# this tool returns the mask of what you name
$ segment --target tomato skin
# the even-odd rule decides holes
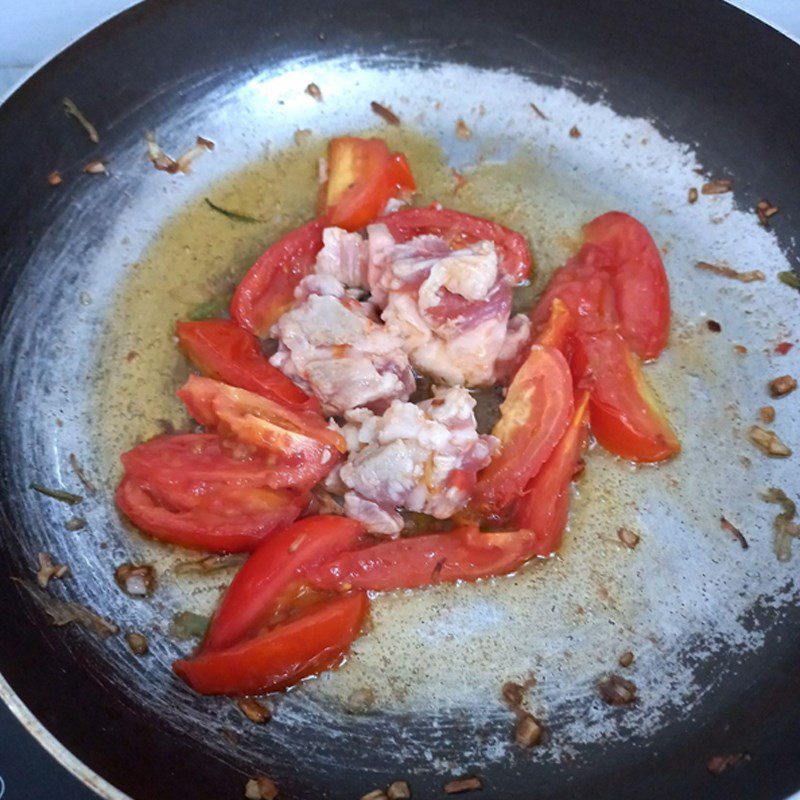
[[[310,397],[279,370],[272,366],[262,352],[257,338],[233,321],[220,319],[190,322],[177,322],[176,331],[181,348],[193,366],[205,376],[255,393],[281,404],[293,407],[319,408],[318,402]]]
[[[268,621],[277,609],[281,597],[293,583],[297,583],[299,570],[332,558],[356,545],[364,533],[362,525],[356,521],[345,517],[321,515],[302,519],[271,535],[255,550],[237,574],[226,591],[213,618],[203,643],[203,651],[223,649],[254,633]]]
[[[550,346],[561,352],[569,362],[571,357],[573,344],[572,340],[575,333],[575,322],[572,314],[566,304],[560,298],[555,297],[550,304],[547,321],[535,340],[536,344]]]
[[[320,217],[290,232],[267,249],[249,270],[235,291],[230,308],[231,318],[246,330],[258,336],[265,336],[281,315],[290,308],[294,300],[294,291],[301,279],[312,272],[317,256],[323,245],[322,232],[329,223],[326,218]]]
[[[641,371],[637,357],[631,351],[621,334],[616,331],[607,331],[590,336],[586,335],[579,336],[576,360],[584,364],[582,384],[591,387],[590,411],[592,432],[601,446],[620,457],[640,462],[655,462],[668,459],[680,452],[681,446]]]
[[[566,429],[573,412],[572,376],[568,365],[562,353],[549,345],[533,345],[526,360],[517,372],[508,389],[506,397],[500,408],[501,416],[491,432],[500,439],[501,447],[488,466],[479,473],[471,506],[475,510],[483,514],[500,512],[519,496],[530,479],[547,459]]]
[[[385,224],[396,241],[404,242],[423,234],[441,235],[454,249],[482,240],[492,240],[498,250],[499,269],[517,283],[529,277],[531,270],[532,260],[525,238],[520,234],[499,224],[483,218],[435,206],[424,208],[406,208],[380,218],[375,222]]]
[[[310,675],[335,666],[339,663],[362,628],[369,606],[366,592],[356,592],[321,603],[302,615],[275,628],[223,650],[202,653],[190,659],[177,660],[173,665],[173,671],[198,693],[209,695],[224,694],[235,695],[258,694],[285,689]]]
[[[250,487],[221,487],[197,497],[193,504],[185,493],[180,495],[182,507],[169,506],[170,488],[159,494],[159,486],[125,476],[116,490],[116,502],[119,509],[142,531],[156,538],[182,546],[222,553],[252,550],[270,531],[289,523],[298,517],[307,503],[307,497],[292,492]]]
[[[335,591],[345,591],[351,588],[379,591],[417,588],[434,584],[461,580],[472,581],[514,571],[533,555],[535,544],[535,535],[527,530],[496,533],[482,533],[474,526],[464,526],[450,532],[427,534],[386,541],[361,549],[345,552],[329,562],[305,570],[306,579],[317,588]]]
[[[314,412],[298,411],[284,407],[259,395],[209,379],[192,375],[177,393],[193,417],[203,426],[216,431],[225,438],[239,443],[245,450],[272,454],[274,471],[286,484],[308,489],[324,478],[338,462],[347,448],[341,435],[330,429],[322,416]]]
[[[383,210],[390,199],[404,192],[414,191],[416,187],[408,162],[403,154],[391,153],[383,140],[352,137],[338,137],[329,142],[328,152],[329,177],[325,197],[326,211],[330,219],[330,224],[351,231],[359,230],[374,220]]]
[[[589,409],[589,392],[583,389],[576,398],[574,415],[566,431],[548,459],[526,488],[516,507],[513,521],[515,525],[532,531],[536,537],[535,555],[548,557],[557,550],[568,518],[570,502],[570,485],[588,435]]]
[[[594,219],[583,228],[584,242],[601,247],[608,255],[610,264],[607,269],[613,284],[621,333],[633,352],[644,360],[656,359],[667,344],[670,318],[670,303],[668,281],[659,250],[646,227],[632,217],[622,212],[608,212]]]

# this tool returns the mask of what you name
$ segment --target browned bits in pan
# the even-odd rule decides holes
[[[156,586],[156,576],[155,569],[149,565],[136,565],[126,562],[117,567],[114,574],[115,581],[124,592],[130,596],[137,597],[143,597],[151,595]]]
[[[274,800],[278,795],[278,789],[276,785],[272,780],[265,776],[257,776],[247,781],[244,795],[247,800]]]
[[[53,171],[48,174],[47,179],[49,185],[54,187],[60,185],[63,180],[59,171]]]
[[[772,398],[777,398],[782,397],[791,393],[797,388],[797,383],[796,379],[789,375],[783,375],[772,380],[769,384],[769,392]]]
[[[745,550],[749,548],[749,544],[743,533],[724,516],[720,516],[720,524],[722,529],[732,534],[733,537],[740,543],[741,547]]]
[[[322,93],[320,88],[317,84],[312,82],[313,83],[309,83],[305,90],[306,93],[315,100],[319,102],[323,101]]]
[[[792,450],[779,438],[775,432],[766,430],[758,426],[753,425],[749,431],[749,437],[752,443],[767,456],[774,457],[788,457],[792,455]]]
[[[721,332],[722,328],[720,323],[709,318],[706,322],[707,328],[712,332],[716,333]]]
[[[530,106],[536,115],[543,120],[547,121],[548,118],[535,103],[531,101]]]
[[[69,573],[69,567],[66,565],[54,563],[52,556],[48,553],[40,552],[37,557],[39,567],[37,573],[37,583],[42,589],[46,589],[51,579],[59,579],[65,576]]]
[[[630,549],[635,549],[638,545],[641,538],[636,532],[624,527],[620,527],[617,531],[618,538],[624,546]]]
[[[370,105],[373,112],[384,120],[388,124],[396,126],[399,126],[401,122],[400,118],[388,107],[381,104],[373,100]]]
[[[387,800],[387,796],[385,792],[381,789],[375,789],[361,796],[360,800]]]
[[[776,414],[775,408],[771,406],[764,406],[759,409],[759,417],[761,421],[767,423],[771,423],[775,420]]]
[[[701,190],[702,194],[707,195],[723,194],[732,191],[733,181],[729,179],[713,179],[702,186]]]
[[[711,272],[720,276],[736,280],[745,283],[765,280],[765,274],[759,270],[753,270],[744,272],[738,271],[728,266],[715,264],[703,261],[697,261],[696,268]]]
[[[389,800],[408,800],[411,796],[411,791],[408,783],[405,781],[399,780],[401,781],[395,781],[387,788],[386,795]]]
[[[459,139],[466,140],[470,139],[472,135],[472,131],[463,119],[459,118],[456,124],[456,130],[455,128],[456,135]]]
[[[578,127],[574,125],[569,131],[569,136],[572,138],[581,138],[582,134]]]
[[[635,657],[633,653],[629,651],[626,651],[619,656],[618,661],[619,665],[624,668],[629,668],[635,659]]]
[[[83,171],[88,174],[103,174],[107,172],[107,170],[104,163],[100,160],[95,159],[89,162],[84,166]]]
[[[483,786],[482,780],[476,776],[467,776],[462,778],[451,780],[444,785],[443,789],[446,794],[455,794],[482,790]]]
[[[149,651],[149,644],[147,639],[143,634],[136,632],[129,632],[125,637],[129,647],[133,654],[139,656],[145,656]]]
[[[75,454],[70,452],[69,457],[69,462],[73,472],[85,488],[88,494],[93,496],[96,492],[96,487],[88,477],[86,473],[80,465]]]
[[[762,199],[756,204],[755,211],[761,225],[766,226],[768,219],[778,213],[779,208],[771,203],[767,199]]]
[[[524,713],[519,718],[516,725],[514,733],[514,738],[517,745],[523,749],[527,749],[535,746],[541,742],[543,731],[543,727],[535,717],[528,713]]]
[[[248,697],[237,698],[236,704],[240,711],[252,722],[258,724],[264,724],[272,719],[271,709],[254,698]]]
[[[512,709],[521,706],[524,699],[525,688],[521,685],[513,682],[506,682],[502,688],[502,696],[505,701]]]
[[[100,137],[94,125],[90,122],[76,105],[70,98],[65,97],[62,102],[64,106],[65,114],[72,117],[82,126],[93,143],[99,143]]]
[[[698,191],[695,187],[691,187],[688,192],[688,203],[692,204],[696,203],[698,199]]]
[[[597,685],[597,689],[600,696],[603,701],[610,705],[628,705],[635,702],[637,695],[637,688],[634,683],[616,674],[612,674],[602,680]]]
[[[717,756],[710,758],[706,765],[708,771],[713,775],[719,775],[731,767],[733,767],[744,761],[750,761],[750,756],[744,753],[737,753],[724,756]]]

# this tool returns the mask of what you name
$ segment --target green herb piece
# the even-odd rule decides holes
[[[263,222],[260,219],[244,214],[224,208],[212,202],[209,198],[205,198],[205,203],[213,210],[234,221],[249,224]]]
[[[63,103],[67,116],[72,116],[84,129],[87,133],[91,141],[95,143],[99,142],[99,135],[95,127],[87,119],[70,98],[64,97]]]
[[[37,492],[56,500],[72,505],[78,504],[83,501],[83,497],[67,491],[49,488],[37,483],[31,483],[30,488]]]
[[[176,613],[170,624],[169,629],[170,635],[179,640],[187,640],[203,637],[210,622],[210,618],[190,611]]]
[[[800,291],[800,276],[791,271],[783,271],[777,274],[780,281],[790,287]]]

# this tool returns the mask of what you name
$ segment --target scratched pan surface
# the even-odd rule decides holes
[[[772,507],[758,497],[768,485],[800,492],[796,462],[765,459],[745,438],[773,376],[800,372],[800,346],[781,357],[773,351],[779,341],[797,342],[800,296],[775,279],[796,262],[800,50],[791,41],[720,2],[627,3],[619,0],[515,3],[303,3],[198,0],[139,6],[99,28],[42,69],[0,109],[0,305],[2,312],[0,590],[4,619],[0,664],[3,697],[52,751],[105,797],[240,797],[247,774],[269,773],[292,798],[355,798],[398,777],[410,781],[416,797],[436,797],[450,775],[481,774],[486,798],[787,798],[800,787],[798,562],[778,563],[772,550]],[[347,666],[277,701],[274,721],[255,728],[227,700],[197,698],[169,674],[169,663],[191,647],[167,635],[175,611],[210,609],[225,572],[203,581],[176,578],[171,570],[180,556],[125,530],[113,510],[114,455],[151,428],[157,405],[177,380],[169,326],[196,299],[178,260],[160,259],[165,225],[205,279],[243,268],[303,203],[253,230],[214,228],[233,223],[197,212],[206,193],[224,193],[249,174],[264,175],[264,196],[280,191],[270,159],[281,160],[299,128],[323,136],[375,126],[371,100],[390,104],[405,122],[397,140],[439,165],[425,168],[447,204],[492,213],[528,234],[544,274],[563,258],[580,223],[612,206],[633,212],[649,226],[664,250],[675,309],[670,349],[649,371],[685,444],[681,458],[662,468],[637,470],[592,451],[562,558],[486,584],[380,598],[374,605],[375,629],[358,642]],[[73,576],[50,589],[150,638],[151,655],[136,659],[120,635],[102,640],[78,627],[53,628],[13,577],[28,579],[40,550],[71,564]],[[171,178],[145,163],[142,133],[151,127],[176,150],[199,133],[219,142],[189,178]],[[499,700],[500,685],[532,674],[538,678],[528,703],[549,731],[542,746],[524,753],[511,743],[512,716]],[[152,601],[134,603],[114,586],[112,568],[130,558],[156,561],[162,580]],[[98,492],[73,510],[30,492],[31,480],[82,491],[68,463],[75,452],[98,485]],[[624,672],[639,688],[635,706],[614,709],[599,702],[594,684],[609,671]],[[698,259],[764,271],[764,283],[739,284],[694,269]],[[778,400],[775,427],[791,447],[800,448],[797,397]],[[62,96],[73,97],[102,132],[97,148],[60,111]],[[687,191],[712,176],[734,178],[735,192],[687,204]],[[124,354],[135,345],[151,358],[153,377],[127,376]],[[750,758],[716,778],[705,768],[709,757],[741,753]],[[751,208],[765,195],[781,206],[768,231],[760,226]],[[472,176],[472,190],[457,195],[446,181],[450,165]],[[619,547],[614,533],[623,524],[643,535],[635,552]],[[203,246],[219,229],[228,253],[210,265]],[[110,177],[81,175],[81,166],[97,156],[109,159]],[[746,532],[747,551],[718,526],[722,513]],[[89,521],[85,530],[69,533],[63,523],[77,512]],[[321,105],[302,91],[311,80],[324,89]],[[469,141],[453,136],[458,117],[473,129]],[[637,654],[628,671],[615,664],[626,649]],[[55,190],[45,180],[54,167],[66,176]],[[152,291],[153,325],[139,293]],[[370,707],[354,706],[354,693],[373,697]]]

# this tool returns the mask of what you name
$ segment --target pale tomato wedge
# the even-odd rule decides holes
[[[325,189],[325,210],[331,225],[353,231],[363,228],[381,214],[389,199],[413,192],[416,188],[407,159],[403,154],[390,152],[385,142],[379,139],[366,139],[355,137],[339,137],[331,140],[328,149],[328,180]]]
[[[290,409],[256,394],[209,379],[192,375],[177,393],[193,417],[203,426],[219,433],[223,438],[242,444],[243,452],[262,451],[274,456],[274,470],[283,472],[298,488],[309,488],[326,476],[340,459],[346,448],[344,440],[339,433],[330,429],[322,416],[314,412]]]
[[[302,569],[330,559],[355,546],[365,532],[359,522],[345,517],[321,515],[302,519],[271,535],[255,550],[237,574],[226,591],[213,618],[203,643],[203,651],[224,649],[245,637],[256,633],[268,623],[280,609],[282,597],[291,594],[292,587],[298,584]]]
[[[239,325],[257,336],[266,336],[279,317],[293,305],[294,291],[301,279],[312,272],[317,256],[323,245],[322,232],[329,222],[326,218],[318,218],[290,232],[266,250],[249,270],[236,289],[230,308],[231,317]]]
[[[583,375],[581,384],[591,389],[590,411],[592,431],[599,444],[609,451],[623,458],[643,462],[654,462],[668,459],[680,452],[680,444],[656,398],[642,373],[638,358],[631,351],[622,335],[615,330],[589,335],[579,335],[576,359],[582,366],[576,367]]]
[[[361,630],[369,608],[369,601],[365,592],[356,592],[321,603],[296,618],[225,649],[204,652],[192,658],[177,660],[173,666],[174,672],[198,693],[210,695],[220,694],[239,695],[259,694],[285,689],[297,683],[303,678],[338,665]]]
[[[161,486],[125,476],[118,487],[115,498],[118,508],[142,531],[156,538],[178,545],[217,552],[237,552],[251,550],[270,532],[291,522],[299,516],[308,502],[307,496],[288,491],[253,487],[218,487],[194,498],[182,492],[178,493],[180,507],[169,503],[177,490],[171,486]]]
[[[574,415],[563,436],[548,459],[526,488],[524,494],[517,503],[513,520],[515,525],[532,531],[536,537],[535,554],[539,556],[549,556],[557,550],[568,518],[570,502],[570,485],[588,437],[589,410],[589,393],[583,389],[576,398]]]
[[[306,579],[316,588],[335,591],[347,591],[352,588],[379,591],[416,588],[434,584],[460,581],[472,581],[513,572],[532,556],[535,548],[535,535],[527,530],[500,532],[481,532],[475,526],[465,526],[450,532],[427,534],[387,541],[363,548],[346,552],[327,562],[308,568],[305,572]]]
[[[585,242],[603,249],[608,255],[607,271],[613,284],[621,333],[633,352],[644,360],[657,359],[667,342],[670,318],[670,303],[668,281],[660,253],[647,228],[630,215],[620,212],[608,212],[594,219],[583,228]]]
[[[501,447],[488,466],[480,472],[473,495],[472,506],[475,511],[484,514],[500,512],[521,494],[528,482],[537,472],[549,456],[566,429],[573,412],[572,378],[568,364],[561,352],[548,345],[533,345],[527,358],[516,374],[500,407],[500,418],[491,432],[500,439]]]
[[[205,376],[250,391],[287,406],[319,409],[319,402],[310,397],[279,370],[272,366],[262,353],[258,339],[233,321],[220,319],[212,319],[192,322],[177,322],[176,331],[181,348],[194,367]]]

